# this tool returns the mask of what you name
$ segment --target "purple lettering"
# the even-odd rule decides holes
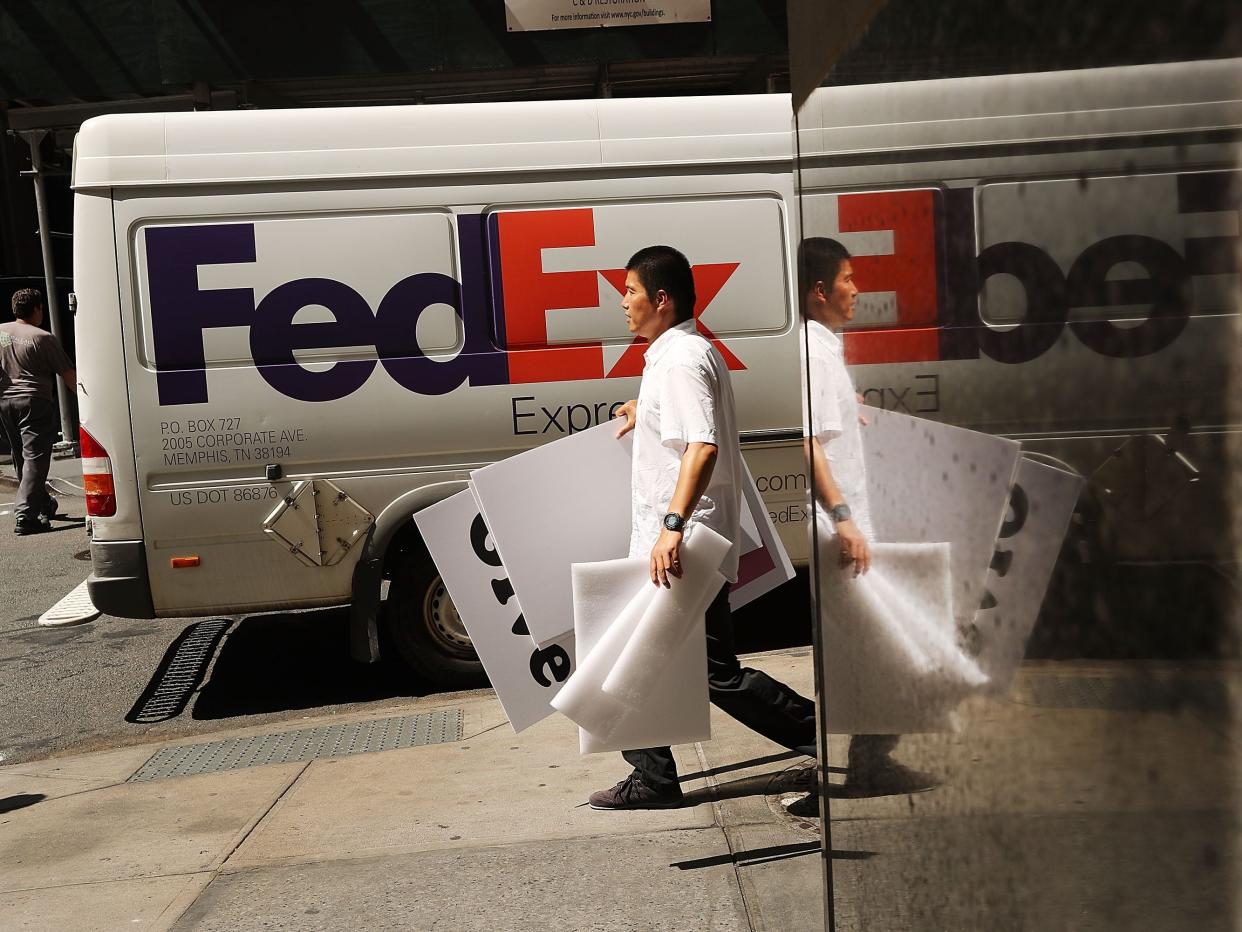
[[[347,396],[363,385],[375,367],[375,359],[339,360],[323,371],[308,370],[297,363],[294,350],[373,345],[376,322],[366,301],[350,287],[333,279],[307,278],[286,283],[275,288],[259,303],[250,333],[251,352],[263,378],[282,394],[304,401],[329,401]],[[332,313],[334,322],[294,324],[293,320],[298,311],[307,306],[322,306]]]
[[[160,405],[196,404],[208,402],[202,331],[209,328],[249,326],[255,313],[252,289],[198,289],[198,269],[200,265],[255,262],[255,242],[253,224],[223,224],[173,227],[151,227],[145,231],[158,396]]]
[[[449,393],[467,381],[474,386],[508,384],[507,358],[489,337],[492,321],[485,227],[479,215],[460,215],[457,219],[463,284],[439,273],[416,273],[394,284],[374,313],[360,294],[346,284],[328,278],[305,278],[278,285],[256,307],[253,289],[198,289],[198,267],[211,264],[256,262],[254,226],[249,223],[150,228],[146,233],[147,255],[159,398],[161,405],[196,404],[209,401],[202,331],[219,327],[250,327],[250,349],[261,376],[276,390],[292,398],[313,402],[336,400],[357,391],[374,371],[376,359],[335,360],[329,368],[316,371],[299,365],[295,351],[372,345],[389,376],[411,392],[432,395]],[[428,357],[417,343],[416,328],[420,314],[436,303],[452,306],[462,324],[463,346],[453,358],[441,361]],[[299,309],[319,305],[333,314],[329,322],[294,323]]]

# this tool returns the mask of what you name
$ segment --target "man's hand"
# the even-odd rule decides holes
[[[840,562],[843,567],[853,563],[855,577],[867,572],[870,566],[870,552],[869,545],[865,537],[852,519],[839,522],[836,526],[837,538],[841,548]]]
[[[669,575],[679,578],[683,575],[679,557],[680,546],[683,539],[683,532],[664,528],[651,552],[650,565],[650,576],[654,585],[670,588]]]
[[[637,399],[626,402],[617,409],[614,418],[620,419],[624,419],[625,423],[620,427],[616,436],[619,439],[634,429],[636,421],[636,411]]]

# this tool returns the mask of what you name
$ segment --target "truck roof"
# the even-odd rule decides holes
[[[253,183],[610,168],[640,168],[698,164],[788,162],[792,156],[792,114],[789,94],[721,97],[616,99],[358,108],[221,111],[112,115],[84,122],[75,141],[73,185],[77,190],[112,187]],[[805,157],[966,147],[983,143],[1095,138],[1155,132],[1172,133],[1242,126],[1241,61],[1221,60],[1160,65],[827,88],[814,92],[800,115],[800,153]]]

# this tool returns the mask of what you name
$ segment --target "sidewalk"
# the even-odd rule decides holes
[[[0,767],[0,811],[41,793],[45,799],[0,815],[0,924],[7,929],[489,929],[815,929],[823,923],[818,832],[779,820],[763,792],[779,789],[782,772],[805,759],[768,743],[714,712],[715,741],[677,749],[688,805],[672,811],[604,813],[582,805],[590,792],[617,781],[626,769],[618,754],[579,756],[576,729],[559,715],[515,736],[490,690],[459,701],[411,700],[410,713],[450,708],[462,710],[462,739],[420,747],[139,782],[126,782],[163,744]],[[809,651],[768,655],[763,666],[810,692]],[[751,870],[734,864],[732,851],[775,845],[784,859]],[[774,914],[794,920],[773,925],[748,907],[750,899],[780,905]],[[365,715],[307,721],[302,727],[379,718]],[[713,791],[723,786],[755,795],[719,800]],[[245,729],[218,734],[217,740],[269,731]],[[738,763],[758,757],[757,766],[737,768]]]
[[[49,483],[53,490],[53,494],[57,494],[56,487],[60,482],[67,482],[80,492],[82,484],[82,469],[80,457],[70,457],[60,458],[54,455],[49,470]],[[9,452],[0,452],[0,494],[16,489],[18,482]]]
[[[127,783],[158,750],[185,740],[0,768],[0,915],[5,929],[588,930],[813,930],[822,928],[822,871],[817,826],[791,819],[779,806],[790,768],[805,763],[712,709],[713,740],[676,749],[688,803],[680,810],[600,813],[583,806],[589,792],[617,781],[626,769],[617,754],[579,756],[576,729],[559,715],[515,736],[490,690],[463,696],[410,700],[408,713],[461,710],[461,740],[349,756]],[[1185,708],[1136,709],[1111,672],[1053,665],[1026,671],[1010,702],[971,704],[967,736],[910,736],[898,756],[945,776],[946,785],[927,795],[832,801],[837,928],[915,932],[927,929],[1230,929],[1236,878],[1236,785],[1228,727]],[[747,662],[811,694],[811,652],[802,648],[753,656]],[[298,728],[377,720],[395,713],[310,718]],[[1080,701],[1072,682],[1097,684],[1097,698]],[[221,732],[215,740],[267,734],[271,728]],[[845,738],[833,738],[829,760],[841,763]]]

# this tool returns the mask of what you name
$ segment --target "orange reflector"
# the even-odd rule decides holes
[[[173,557],[170,561],[172,568],[183,568],[196,567],[200,565],[200,557],[196,555],[191,556]]]

